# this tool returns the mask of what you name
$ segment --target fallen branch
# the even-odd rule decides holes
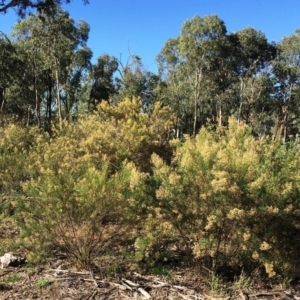
[[[145,289],[139,288],[138,287],[138,291],[147,299],[151,299],[151,295],[144,290]]]
[[[52,271],[58,273],[67,273],[77,275],[88,275],[91,273],[89,272],[80,272],[69,270],[64,270],[57,268],[59,269],[49,269],[49,271]]]
[[[129,285],[134,287],[138,287],[140,285],[138,284],[137,284],[129,280],[122,278],[122,281]]]

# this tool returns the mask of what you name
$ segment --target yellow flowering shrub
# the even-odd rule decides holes
[[[288,260],[297,261],[296,256],[300,245],[295,247],[294,242],[299,240],[299,211],[291,208],[299,205],[299,154],[295,146],[281,145],[269,139],[263,139],[259,140],[252,136],[250,128],[242,123],[238,124],[235,118],[230,118],[229,127],[218,132],[213,132],[203,128],[195,138],[187,138],[185,143],[178,145],[172,164],[168,165],[156,156],[152,157],[154,177],[159,184],[155,196],[163,218],[173,225],[169,234],[184,242],[187,251],[199,259],[211,256],[212,267],[216,268],[224,264],[256,266],[265,266],[266,273],[273,277],[276,272],[294,272],[297,268],[286,270],[281,265],[294,265],[290,263],[282,264]],[[288,232],[292,233],[293,240],[292,244],[288,239]],[[280,246],[279,241],[284,241],[284,246]]]
[[[300,164],[299,145],[291,143],[283,145],[268,138],[257,139],[253,136],[249,127],[233,118],[229,120],[228,128],[219,128],[216,132],[203,127],[195,138],[186,136],[184,142],[175,139],[171,142],[174,117],[170,109],[157,102],[149,113],[143,113],[139,99],[126,99],[114,107],[103,101],[94,114],[79,117],[75,123],[63,122],[61,127],[53,127],[50,135],[30,127],[24,128],[17,125],[8,125],[0,129],[0,168],[1,216],[10,217],[20,228],[19,241],[33,253],[62,249],[80,266],[87,266],[106,249],[114,236],[130,244],[135,262],[148,265],[159,259],[167,260],[168,247],[179,249],[187,256],[216,270],[221,265],[246,266],[250,269],[261,267],[269,277],[273,277],[277,274],[287,276],[298,275],[300,267],[298,260],[300,249]]]
[[[98,110],[96,114],[88,117],[80,122],[76,128],[79,139],[79,147],[91,155],[95,161],[101,161],[103,155],[108,155],[111,163],[117,166],[125,159],[133,162],[141,171],[150,171],[150,155],[154,152],[166,158],[171,157],[171,150],[168,144],[169,132],[174,123],[174,116],[168,107],[164,107],[158,102],[155,104],[152,112],[148,114],[141,112],[141,102],[135,98],[131,100],[127,99],[113,107],[104,101],[98,106]]]
[[[31,162],[28,158],[30,150],[35,146],[39,139],[43,139],[38,128],[22,127],[16,124],[9,123],[2,127],[0,127],[0,232],[9,233],[4,235],[7,238],[1,237],[0,252],[3,253],[10,251],[17,248],[16,237],[18,230],[16,227],[16,221],[14,217],[15,212],[14,205],[16,199],[15,194],[20,192],[22,189],[21,184],[30,178],[29,177],[28,169],[30,168]],[[6,229],[10,227],[10,231]]]
[[[78,265],[86,266],[110,243],[110,237],[119,235],[124,239],[126,235],[126,224],[134,228],[139,222],[137,212],[144,214],[147,206],[140,194],[140,187],[146,178],[146,174],[140,171],[150,169],[150,157],[153,152],[172,154],[168,145],[168,133],[172,124],[173,116],[170,110],[157,103],[150,114],[141,113],[141,101],[127,99],[115,106],[111,106],[102,101],[95,114],[80,117],[75,124],[66,121],[58,128],[54,127],[50,136],[44,133],[37,133],[34,146],[28,152],[25,158],[27,176],[20,184],[20,189],[17,193],[15,208],[17,212],[23,242],[27,248],[33,251],[50,250],[56,248],[65,250]],[[25,134],[20,133],[20,144],[26,141]],[[10,132],[9,138],[17,140],[16,136]],[[13,128],[9,129],[17,134],[18,130]],[[12,144],[17,147],[17,141]],[[19,148],[24,149],[22,144]]]
[[[83,267],[89,266],[94,258],[108,246],[111,237],[122,233],[126,226],[122,224],[123,212],[127,200],[130,196],[131,165],[123,164],[117,173],[110,175],[109,168],[109,161],[104,159],[96,167],[89,158],[76,157],[76,146],[74,142],[74,147],[68,146],[64,147],[64,154],[60,158],[60,153],[53,143],[44,149],[49,159],[45,167],[39,169],[38,175],[23,183],[23,192],[19,197],[17,204],[18,216],[22,220],[20,224],[23,236],[26,236],[25,246],[32,251],[41,251],[41,244],[45,252],[54,249],[60,249],[66,252],[78,266]]]

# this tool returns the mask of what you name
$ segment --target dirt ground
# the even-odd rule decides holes
[[[0,270],[0,300],[13,299],[17,300],[42,299],[96,300],[121,299],[157,299],[174,300],[178,299],[191,300],[220,300],[224,299],[259,300],[267,299],[296,300],[300,300],[300,285],[296,285],[290,289],[284,289],[279,286],[273,286],[269,285],[261,286],[250,284],[245,287],[230,284],[224,285],[218,283],[212,288],[211,284],[205,279],[198,277],[191,269],[181,273],[175,274],[170,278],[164,276],[152,275],[142,275],[135,272],[125,272],[112,278],[103,278],[101,268],[94,267],[93,270],[85,271],[72,269],[62,260],[53,260],[45,264],[35,265],[26,265],[19,267],[8,267]]]

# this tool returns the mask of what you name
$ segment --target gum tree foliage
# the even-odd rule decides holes
[[[274,104],[274,100],[271,96],[274,91],[274,84],[272,80],[272,69],[271,64],[276,55],[277,49],[276,45],[268,42],[266,36],[260,31],[249,27],[231,34],[227,36],[228,43],[230,48],[230,59],[231,63],[230,67],[235,80],[230,87],[232,100],[231,104],[232,108],[231,112],[235,113],[239,121],[243,120],[248,124],[252,126],[255,131],[259,135],[264,132],[263,126],[271,118],[270,113]]]
[[[2,121],[8,117],[15,117],[15,120],[21,120],[28,125],[31,124],[35,124],[39,125],[38,122],[31,122],[32,118],[32,113],[35,109],[37,85],[37,82],[42,83],[44,79],[42,74],[37,72],[37,54],[35,51],[31,51],[27,46],[21,43],[17,43],[13,40],[5,39],[1,42],[2,63],[0,71],[1,93],[1,109]]]
[[[147,70],[143,63],[141,58],[137,55],[130,55],[125,66],[120,61],[120,67],[119,72],[120,76],[119,85],[119,94],[118,98],[121,99],[128,97],[129,98],[139,97],[141,99],[143,108],[145,110],[149,108],[153,107],[155,101],[160,98],[160,87],[161,81],[160,76],[153,73]]]
[[[0,3],[0,13],[6,13],[8,10],[15,9],[19,17],[24,17],[30,12],[33,10],[45,10],[49,13],[51,14],[53,12],[53,8],[60,5],[64,3],[69,3],[72,1],[68,0],[1,0]],[[84,4],[88,4],[90,2],[87,0],[82,0]]]
[[[82,20],[76,25],[67,12],[57,9],[55,15],[49,16],[43,13],[33,15],[15,25],[14,31],[15,41],[19,48],[22,48],[23,60],[27,70],[26,75],[31,83],[21,87],[34,90],[32,98],[35,99],[35,117],[40,125],[39,116],[42,112],[49,126],[51,122],[53,113],[61,123],[62,119],[70,116],[76,113],[77,93],[81,86],[81,79],[85,69],[89,67],[92,52],[86,45],[89,32],[89,25]]]
[[[5,96],[6,88],[10,85],[13,80],[15,74],[14,73],[13,75],[11,70],[16,70],[16,62],[13,58],[16,50],[14,46],[10,40],[4,33],[0,32],[0,106],[1,118],[4,112]],[[14,64],[14,68],[12,67]]]
[[[125,65],[115,57],[107,54],[102,54],[92,67],[86,78],[86,82],[84,84],[87,91],[89,90],[89,108],[94,109],[103,100],[110,102],[112,104],[120,103],[125,98],[140,98],[143,110],[151,109],[161,94],[160,86],[162,83],[160,76],[148,71],[143,64],[141,58],[136,55],[130,55]]]
[[[277,122],[274,133],[277,140],[281,140],[284,142],[288,139],[288,135],[296,135],[299,131],[299,87],[300,65],[300,30],[298,29],[293,35],[283,38],[278,45],[279,52],[273,64],[273,72],[275,79],[275,85],[276,91],[275,95],[277,112]]]
[[[203,123],[206,117],[204,100],[206,96],[206,87],[208,83],[205,76],[210,72],[211,64],[212,60],[222,51],[222,45],[226,32],[225,23],[216,16],[207,16],[203,17],[195,16],[194,18],[185,22],[182,26],[180,36],[175,39],[170,39],[165,45],[158,57],[161,69],[167,68],[171,73],[175,72],[179,75],[179,80],[183,82],[189,91],[188,96],[188,103],[193,118],[193,122],[190,134],[195,135],[198,129]]]
[[[194,135],[199,128],[209,120],[213,124],[220,126],[227,124],[228,117],[234,114],[239,120],[243,120],[254,126],[257,132],[268,117],[265,112],[272,104],[271,98],[273,81],[271,79],[271,69],[270,64],[276,54],[276,46],[269,43],[263,33],[252,28],[247,28],[235,33],[227,34],[224,22],[216,16],[207,16],[203,17],[195,16],[194,18],[184,23],[179,37],[168,41],[157,58],[160,68],[160,73],[166,84],[164,96],[164,102],[169,104],[176,111],[178,118],[178,128],[185,132]]]
[[[90,72],[88,76],[90,81],[89,86],[90,84],[89,107],[91,109],[95,109],[97,105],[103,100],[107,101],[111,98],[118,93],[118,84],[115,75],[118,69],[119,65],[117,58],[113,56],[109,56],[108,54],[103,54],[98,58],[96,63],[92,67]]]

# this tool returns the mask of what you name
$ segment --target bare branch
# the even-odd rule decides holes
[[[21,1],[19,0],[12,0],[7,4],[5,4],[5,0],[2,0],[0,4],[0,13],[6,13],[9,8],[18,6],[19,4],[20,6]]]

